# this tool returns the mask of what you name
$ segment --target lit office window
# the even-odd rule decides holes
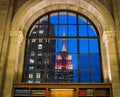
[[[43,34],[43,30],[39,30],[39,34]]]
[[[92,22],[86,17],[78,13],[69,11],[55,11],[46,14],[41,17],[38,18],[31,26],[26,37],[26,48],[24,65],[23,80],[25,82],[31,83],[50,82],[63,82],[68,83],[66,82],[77,83],[83,83],[89,82],[87,83],[94,82],[102,82],[102,77],[101,60],[100,53],[99,40],[99,36],[97,32],[97,30]]]
[[[42,49],[42,44],[39,44],[38,47],[38,49]]]

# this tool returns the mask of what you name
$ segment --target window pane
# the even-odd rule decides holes
[[[34,59],[30,59],[29,62],[30,63],[34,63],[36,61]]]
[[[81,39],[79,45],[80,47],[80,53],[88,53],[88,40],[86,39],[82,40]]]
[[[71,54],[72,58],[73,69],[76,70],[78,70],[78,55],[76,54]]]
[[[59,15],[59,24],[67,24],[67,13],[65,12],[60,12]]]
[[[77,40],[73,39],[69,40],[71,39],[67,40],[67,48],[69,53],[77,53]],[[73,47],[74,47],[74,48],[73,49]],[[71,50],[71,48],[72,48],[72,49]]]
[[[54,74],[54,70],[48,70],[47,75],[47,81],[50,82],[55,82]]]
[[[40,19],[38,23],[44,22],[48,22],[48,16],[44,16],[44,17]]]
[[[100,65],[99,54],[90,54],[90,68],[93,69],[99,69],[100,67]]]
[[[51,13],[50,19],[50,23],[54,24],[58,24],[58,13],[53,13],[52,15]]]
[[[101,77],[100,72],[99,70],[92,72],[92,82],[101,82],[101,78],[99,77]]]
[[[71,56],[72,62],[73,64],[74,62],[73,67],[73,69],[77,69],[77,63],[78,65],[77,59],[77,55],[75,54],[71,54],[77,52],[77,46],[76,48],[77,44],[76,46],[76,40],[66,40],[66,44],[68,49],[67,48],[67,53],[68,51]],[[61,52],[62,48],[62,41],[64,40],[57,40],[57,46],[56,44],[57,48],[56,46],[57,50],[56,48],[57,53]],[[74,49],[71,49],[71,48],[73,45],[72,46],[73,42],[75,44],[74,47]],[[57,57],[57,56],[56,55],[56,57]]]
[[[80,78],[81,82],[90,82],[90,75],[88,71],[81,71],[80,74]]]
[[[74,83],[78,83],[78,71],[74,71]]]
[[[28,84],[29,83],[33,83],[34,81],[33,77],[32,79],[27,79]]]
[[[77,34],[77,30],[76,25],[69,25],[68,28],[68,36],[76,36]]]
[[[55,36],[59,36],[58,26],[59,27],[58,25],[54,25],[54,30]]]
[[[92,25],[88,25],[88,30],[89,36],[97,36],[95,30]]]
[[[79,36],[88,36],[87,31],[87,26],[85,25],[79,25]]]
[[[91,39],[93,40],[89,40],[90,48],[90,53],[98,53],[98,40],[94,39],[95,40]]]
[[[56,39],[56,53],[57,53],[62,50],[62,39]]]
[[[59,36],[63,36],[67,34],[67,25],[59,25]]]
[[[79,16],[78,21],[79,24],[87,24],[87,20],[81,16]]]
[[[88,60],[89,56],[88,54],[80,54],[80,70],[88,70],[89,68],[89,58]]]
[[[68,24],[76,24],[76,14],[72,13],[68,13]]]
[[[34,66],[30,66],[29,65],[28,70],[34,70]]]

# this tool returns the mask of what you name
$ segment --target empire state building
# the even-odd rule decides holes
[[[57,82],[73,82],[73,68],[72,61],[72,57],[69,53],[66,48],[66,41],[64,38],[62,41],[62,49],[58,54],[55,64],[55,78]]]

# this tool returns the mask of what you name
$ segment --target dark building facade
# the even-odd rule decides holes
[[[37,22],[33,28],[32,28],[28,34],[27,39],[27,43],[26,47],[27,46],[25,59],[24,66],[25,69],[23,74],[24,74],[23,76],[24,82],[33,83],[37,83],[49,81],[53,80],[54,76],[54,71],[55,57],[54,52],[55,54],[55,41],[47,38],[42,38],[45,37],[54,37],[54,26],[51,24],[49,24],[45,21],[43,21],[39,23],[37,25]]]

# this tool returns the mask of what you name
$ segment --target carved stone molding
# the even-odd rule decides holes
[[[104,31],[102,37],[103,41],[105,45],[105,47],[109,45],[107,44],[115,41],[116,40],[114,40],[116,36],[115,33],[115,31]]]
[[[12,41],[17,42],[17,44],[20,48],[21,46],[21,44],[24,38],[23,35],[22,31],[10,31],[10,37],[14,40]]]

